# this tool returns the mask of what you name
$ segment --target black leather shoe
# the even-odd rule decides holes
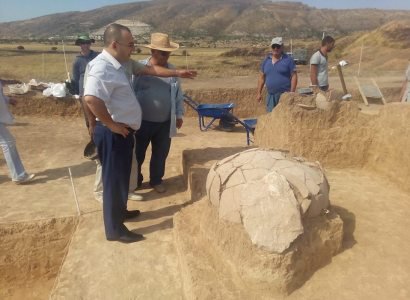
[[[113,241],[117,241],[123,243],[131,243],[139,241],[144,240],[144,236],[140,234],[132,232],[133,231],[129,231],[122,234],[122,235],[116,238],[109,238],[106,240]]]
[[[136,217],[140,215],[142,213],[138,210],[134,210],[130,211],[127,210],[125,213],[124,218],[124,220],[131,219]]]

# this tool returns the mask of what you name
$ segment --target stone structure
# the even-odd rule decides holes
[[[304,217],[310,218],[319,216],[322,212],[326,211],[329,205],[329,184],[319,163],[306,162],[301,158],[289,157],[285,152],[259,149],[251,149],[226,158],[214,164],[209,173],[206,186],[209,201],[218,209],[218,218],[243,225],[253,244],[271,252],[281,253],[289,248],[290,244],[304,231],[302,221]]]

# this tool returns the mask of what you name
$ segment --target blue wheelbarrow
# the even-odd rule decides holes
[[[205,131],[209,129],[216,119],[221,119],[227,113],[232,111],[235,106],[234,103],[218,104],[200,104],[194,101],[193,99],[186,95],[184,95],[184,99],[185,103],[195,110],[198,114],[199,126],[201,131]],[[210,120],[206,121],[205,117],[206,118],[210,118]]]
[[[187,95],[184,95],[184,102],[198,113],[199,125],[201,131],[207,131],[214,122],[215,120],[219,119],[228,123],[233,124],[238,124],[242,125],[245,129],[247,134],[247,145],[254,141],[251,138],[251,133],[253,134],[257,123],[257,119],[247,119],[241,120],[232,114],[232,111],[235,106],[234,103],[218,104],[200,104],[195,101]],[[210,118],[211,120],[206,123],[205,118]]]

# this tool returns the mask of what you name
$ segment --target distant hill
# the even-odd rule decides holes
[[[333,35],[338,36],[358,31],[373,30],[391,21],[410,20],[410,11],[366,9],[335,10],[314,8],[298,2],[276,2],[260,0],[154,0],[153,1],[132,3],[108,6],[85,12],[71,12],[48,15],[28,20],[0,23],[0,38],[45,38],[56,35],[65,36],[75,35],[82,32],[91,32],[119,19],[127,19],[140,21],[151,25],[154,30],[166,32],[181,36],[212,36],[216,37],[237,36],[251,36],[260,37],[277,35],[290,36],[294,38],[304,38],[318,36],[324,31]]]

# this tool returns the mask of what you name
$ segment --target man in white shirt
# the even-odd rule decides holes
[[[129,243],[138,241],[145,238],[140,234],[129,231],[123,223],[127,219],[135,217],[141,213],[137,210],[133,211],[127,211],[127,202],[135,131],[139,129],[141,122],[141,109],[133,91],[127,69],[129,65],[131,54],[135,47],[134,40],[129,28],[115,23],[108,26],[104,33],[104,42],[105,46],[103,52],[88,64],[84,93],[85,102],[92,114],[89,116],[90,128],[102,166],[103,190],[103,209],[105,232],[107,240]],[[146,74],[169,77],[174,76],[192,78],[196,76],[196,72],[187,70],[173,70],[133,63],[132,68],[134,74]]]

